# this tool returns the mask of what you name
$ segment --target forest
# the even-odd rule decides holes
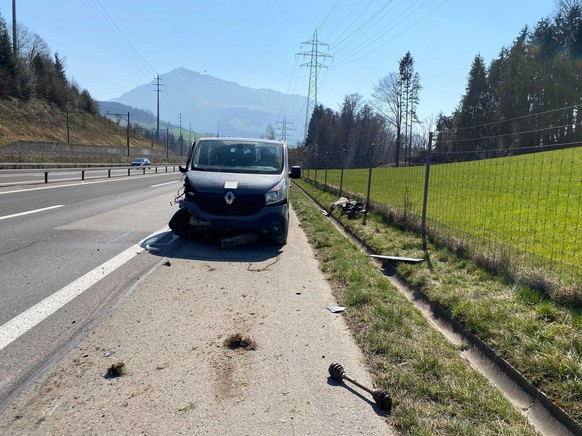
[[[398,166],[425,163],[429,131],[434,132],[431,162],[453,162],[490,158],[579,146],[582,139],[582,114],[579,109],[582,97],[582,0],[558,0],[552,16],[541,19],[532,30],[526,26],[509,46],[501,48],[498,56],[487,65],[480,54],[476,55],[469,72],[465,92],[453,113],[448,115],[440,113],[435,120],[420,122],[416,113],[420,100],[421,79],[414,69],[414,59],[409,51],[399,60],[397,72],[391,72],[374,84],[372,96],[368,101],[358,94],[347,95],[339,112],[320,106],[316,107],[309,124],[306,140],[298,152],[304,166],[314,168],[354,168],[370,166]]]
[[[46,42],[39,36],[19,24],[15,38],[11,37],[6,21],[0,13],[0,99],[6,100],[12,98],[25,101],[35,98],[46,100],[63,110],[70,110],[74,109],[93,114],[99,113],[98,105],[87,90],[81,90],[78,85],[69,81],[66,76],[64,61],[56,51],[52,56]]]

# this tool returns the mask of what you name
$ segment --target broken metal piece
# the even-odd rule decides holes
[[[245,233],[227,238],[225,238],[220,240],[220,249],[227,249],[250,243],[255,243],[258,239],[258,234],[254,233]]]
[[[340,313],[344,311],[345,309],[345,307],[335,306],[328,306],[327,309],[330,310],[331,313]]]
[[[330,364],[329,371],[331,377],[336,380],[341,381],[347,380],[362,389],[371,394],[376,404],[381,408],[389,412],[391,411],[392,404],[392,400],[390,396],[387,391],[378,389],[376,390],[372,390],[362,385],[355,380],[347,376],[341,364],[337,363]]]
[[[370,255],[370,257],[388,261],[396,261],[413,263],[417,263],[422,261],[425,259],[420,258],[398,257],[399,256],[378,255]]]

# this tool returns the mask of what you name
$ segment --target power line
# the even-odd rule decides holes
[[[156,74],[155,70],[149,65],[137,50],[126,37],[101,4],[96,0],[86,0],[79,2],[74,2],[76,9],[85,21],[93,30],[97,35],[111,50],[121,61],[131,71],[145,82],[147,82],[152,73]]]
[[[486,127],[494,125],[523,119],[530,118],[541,115],[568,110],[572,110],[577,109],[580,105],[571,105],[573,106],[568,106],[560,108],[539,112],[531,113],[526,115],[494,121],[487,123],[465,127],[457,128],[457,131],[472,129],[482,127]]]
[[[389,30],[385,31],[378,36],[378,32],[371,37],[377,37],[372,40],[370,38],[351,50],[339,64],[333,65],[333,68],[339,68],[354,62],[363,58],[378,50],[415,26],[429,16],[449,1],[445,0],[444,1],[407,27],[389,39],[382,42],[377,45],[373,45],[391,32],[398,26],[402,24],[421,7],[429,1],[425,0],[419,5],[411,11],[410,10],[412,6],[398,16],[398,18],[403,17],[395,25],[390,27]],[[407,11],[410,11],[407,15],[403,16]],[[362,51],[368,48],[370,49],[362,53]]]
[[[323,21],[318,28],[321,31],[324,27],[326,24],[337,11],[339,7],[343,2],[343,0],[337,0],[335,4],[332,8],[328,13],[326,17]]]

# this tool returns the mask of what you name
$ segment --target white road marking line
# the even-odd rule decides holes
[[[182,182],[178,180],[176,181],[167,182],[150,186],[152,188],[162,186],[163,186],[171,184],[180,183]]]
[[[154,235],[166,231],[166,226],[148,236],[148,237],[127,249],[61,289],[12,319],[0,327],[0,351],[19,337],[27,332],[95,284],[145,250],[140,244],[149,239]]]
[[[72,187],[76,186],[103,183],[130,181],[143,178],[150,177],[162,176],[167,173],[157,173],[159,174],[147,175],[136,175],[129,177],[117,176],[114,178],[102,180],[98,180],[82,181],[77,182],[58,185],[45,186],[41,187],[25,189],[16,189],[18,190],[0,192],[0,195],[6,194],[21,193],[25,193],[31,191],[62,188],[65,187]],[[1,182],[0,187],[6,187]],[[58,181],[54,181],[54,183],[58,183]],[[29,182],[32,183],[39,183],[37,182]],[[20,184],[25,186],[25,183]]]
[[[5,216],[1,216],[0,219],[1,220],[17,217],[31,214],[45,211],[62,207],[64,207],[64,205],[56,205],[48,207],[19,213]]]

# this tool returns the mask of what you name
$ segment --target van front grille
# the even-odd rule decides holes
[[[226,191],[223,193],[206,193],[196,192],[193,201],[202,211],[209,214],[227,216],[245,216],[257,214],[265,207],[265,196],[254,194],[237,194],[236,191],[233,191],[235,197],[233,203],[228,205],[225,199]]]

